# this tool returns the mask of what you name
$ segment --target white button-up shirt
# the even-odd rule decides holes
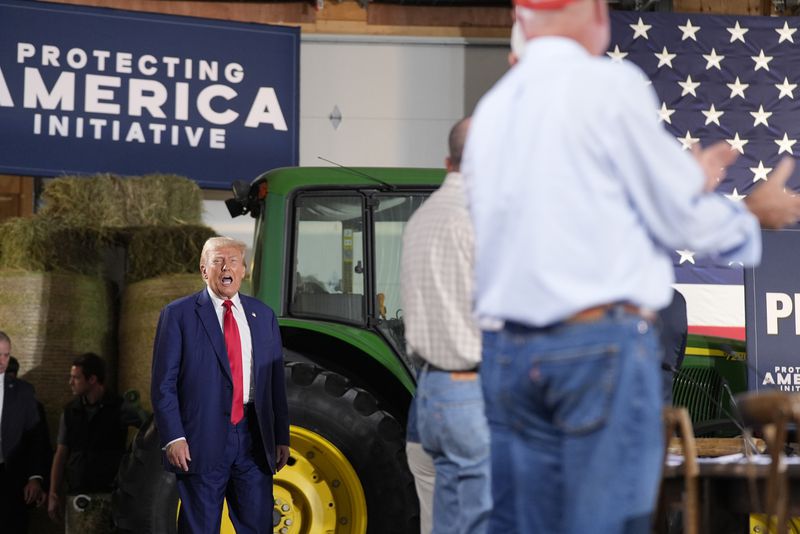
[[[616,64],[603,57],[594,57],[571,39],[546,36],[529,41],[523,58],[482,98],[473,117],[461,167],[465,177],[476,242],[476,311],[480,318],[507,320],[535,326],[549,325],[595,305],[624,301],[655,311],[669,304],[674,273],[670,255],[679,248],[718,257],[722,265],[734,260],[752,265],[760,260],[760,230],[758,222],[743,206],[714,193],[703,193],[705,179],[700,168],[657,121],[657,100],[643,73],[630,63]]]
[[[233,303],[232,310],[240,334],[242,354],[243,388],[244,404],[248,403],[252,397],[253,391],[250,389],[253,387],[252,372],[252,340],[248,321],[238,293],[230,299]],[[223,300],[216,296],[211,290],[207,288],[208,293],[213,303],[224,338],[224,311]]]

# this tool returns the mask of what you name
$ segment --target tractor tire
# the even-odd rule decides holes
[[[117,477],[117,487],[112,494],[112,514],[119,534],[175,534],[177,530],[176,523],[176,512],[178,504],[178,498],[175,474],[166,471],[163,467],[158,434],[152,415],[140,428],[122,460]]]
[[[375,397],[365,390],[352,386],[347,378],[309,363],[287,362],[286,367],[286,385],[291,427],[291,453],[288,465],[274,477],[274,531],[292,534],[417,534],[419,530],[418,503],[412,477],[407,466],[403,428],[392,415],[379,409]],[[118,486],[112,495],[113,518],[120,534],[175,534],[178,499],[175,476],[163,469],[157,431],[152,416],[141,428],[123,459],[118,474]]]
[[[276,496],[284,478],[291,484],[297,456],[312,457],[314,477],[320,473],[332,489],[344,485],[361,486],[365,504],[351,503],[341,507],[333,489],[334,498],[328,506],[349,511],[355,518],[339,512],[336,518],[336,532],[363,534],[364,519],[367,534],[410,534],[419,532],[419,507],[412,476],[408,469],[405,453],[405,431],[392,415],[379,409],[375,397],[367,391],[353,386],[346,377],[306,362],[289,362],[286,366],[286,380],[290,422],[292,426],[292,457],[286,468],[276,478]],[[337,470],[342,464],[349,464],[355,472],[355,478],[324,473]],[[325,450],[341,453],[338,461],[330,462],[323,459]],[[305,525],[320,524],[316,518],[308,517],[309,507],[305,506]],[[356,527],[353,522],[359,522],[363,526]]]

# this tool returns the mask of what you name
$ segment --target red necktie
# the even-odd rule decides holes
[[[238,327],[231,308],[233,304],[231,300],[225,300],[222,305],[225,309],[223,319],[223,327],[225,340],[233,382],[233,396],[230,419],[233,424],[237,424],[243,417],[243,381],[242,358],[241,341]]]

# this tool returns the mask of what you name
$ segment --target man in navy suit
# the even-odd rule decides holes
[[[155,418],[165,456],[165,467],[176,473],[179,496],[182,502],[178,523],[179,533],[219,533],[224,496],[228,503],[230,517],[238,534],[272,532],[272,475],[286,464],[289,454],[289,428],[281,341],[276,318],[271,309],[259,301],[238,292],[246,271],[244,243],[225,237],[218,237],[207,240],[201,253],[200,272],[208,287],[197,293],[170,303],[161,312],[154,344],[151,395]]]
[[[47,499],[42,487],[42,480],[49,470],[49,458],[47,451],[49,444],[41,431],[43,425],[39,425],[39,416],[33,386],[29,383],[11,376],[6,371],[11,355],[11,341],[8,335],[0,331],[0,421],[0,521],[2,521],[2,532],[12,534],[23,534],[27,532],[27,505],[34,504],[40,506]]]

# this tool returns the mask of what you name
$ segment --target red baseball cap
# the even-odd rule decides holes
[[[554,10],[564,8],[575,0],[513,0],[515,5],[535,10]]]

